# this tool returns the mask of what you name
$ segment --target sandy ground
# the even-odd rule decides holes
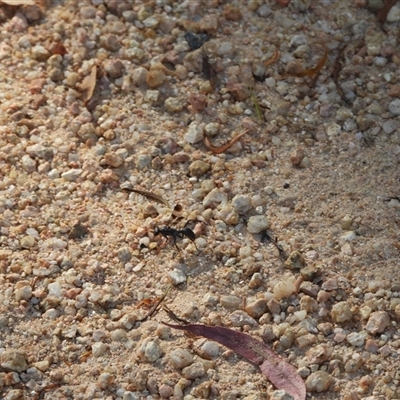
[[[400,399],[399,368],[400,342],[399,215],[400,99],[399,64],[400,7],[397,3],[383,19],[371,2],[301,1],[124,1],[63,1],[35,6],[0,6],[0,234],[0,397],[8,400],[25,399],[283,399],[291,398],[272,386],[258,368],[224,347],[202,337],[189,337],[160,323],[173,322],[162,305],[190,323],[230,327],[262,340],[295,367],[305,382],[309,399]],[[243,132],[247,132],[228,149],[215,150]],[[125,185],[159,196],[143,195],[121,189]],[[174,218],[175,204],[183,206]],[[262,240],[266,231],[272,241]],[[163,298],[158,310],[151,310]]]

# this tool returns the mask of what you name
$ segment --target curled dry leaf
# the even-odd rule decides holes
[[[324,50],[324,54],[323,55],[315,68],[306,69],[306,70],[294,73],[290,73],[283,76],[290,76],[303,77],[307,76],[312,77],[312,79],[309,86],[312,87],[314,86],[317,80],[321,70],[325,64],[328,54],[328,50],[324,43],[318,42],[314,44],[323,46]]]
[[[227,347],[254,364],[258,365],[263,374],[268,378],[275,387],[284,390],[296,400],[305,400],[306,396],[306,390],[304,382],[297,372],[296,369],[262,342],[246,334],[228,328],[194,324],[184,325],[175,325],[162,322],[166,325],[172,328],[181,330],[196,335],[202,336],[219,343]]]
[[[211,144],[211,143],[207,137],[204,138],[204,145],[215,154],[220,154],[227,150],[243,136],[247,133],[249,132],[249,130],[245,130],[223,146],[217,147]]]
[[[277,47],[276,46],[274,54],[270,59],[265,61],[264,64],[264,66],[268,66],[272,64],[277,61],[280,57],[280,53]]]

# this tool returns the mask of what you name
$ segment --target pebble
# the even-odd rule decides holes
[[[297,270],[302,269],[305,265],[305,261],[304,257],[301,252],[297,251],[292,251],[294,252],[291,252],[288,258],[285,263],[285,267],[286,266],[293,270]]]
[[[305,383],[307,391],[311,392],[315,392],[319,393],[328,391],[334,382],[334,378],[327,372],[321,370],[313,373],[307,378]]]
[[[370,316],[366,325],[365,329],[372,334],[383,333],[386,328],[390,326],[390,318],[387,312],[385,311],[374,311],[376,312],[372,312]]]
[[[172,284],[172,285],[176,286],[185,282],[186,282],[187,278],[187,277],[184,272],[178,269],[175,269],[169,273],[169,277]]]
[[[17,350],[4,350],[0,357],[0,363],[1,367],[13,371],[20,372],[24,371],[28,368],[28,364],[26,359],[25,354]]]
[[[259,233],[269,227],[269,223],[264,215],[257,215],[255,216],[251,216],[248,221],[247,225],[247,229],[249,233],[255,234]]]
[[[171,351],[169,355],[169,359],[172,364],[175,368],[182,369],[192,364],[193,362],[193,356],[188,350],[184,349],[175,349]]]
[[[346,340],[352,345],[357,347],[359,346],[363,346],[368,335],[367,332],[363,331],[359,332],[353,332],[347,335]]]
[[[314,299],[311,297],[307,295],[306,295],[302,297],[300,301],[300,309],[308,312],[311,313],[318,311],[319,307],[318,302]]]
[[[147,362],[153,362],[160,358],[162,354],[162,352],[161,348],[159,344],[159,339],[147,338],[143,340],[137,351],[137,356]]]
[[[216,208],[219,204],[228,200],[228,196],[227,195],[223,190],[218,188],[214,188],[206,195],[203,201],[203,206],[206,208],[212,208],[212,209]]]
[[[202,344],[200,351],[201,349],[202,358],[210,359],[214,358],[218,356],[220,351],[218,343],[217,343],[213,341],[207,341]]]
[[[124,164],[124,160],[120,155],[113,153],[106,153],[108,154],[105,154],[103,161],[104,159],[105,164],[113,168],[117,168],[123,165]]]
[[[395,99],[389,103],[389,112],[394,116],[399,116],[400,114],[400,99]]]
[[[55,151],[53,148],[44,146],[44,145],[38,143],[30,146],[27,146],[26,151],[30,156],[35,158],[35,157],[46,160],[50,160],[53,158]]]
[[[269,398],[271,400],[292,400],[295,398],[289,394],[288,394],[283,390],[277,390],[273,392]]]
[[[109,348],[110,347],[106,344],[101,342],[96,342],[98,343],[94,343],[91,348],[93,356],[97,358],[103,356],[105,353]]]
[[[237,194],[232,200],[232,204],[235,209],[240,215],[244,215],[250,210],[252,205],[251,198],[251,197],[247,195]]]
[[[346,321],[351,321],[353,314],[348,305],[345,301],[343,301],[338,303],[333,306],[331,312],[331,316],[334,322],[339,323],[348,322]]]
[[[397,4],[394,4],[393,7],[390,8],[388,13],[386,17],[386,21],[390,23],[395,22],[399,22],[400,20],[400,6],[397,2]]]
[[[161,86],[164,82],[166,78],[166,77],[165,73],[161,70],[156,69],[148,72],[146,78],[146,82],[149,87],[153,89]]]
[[[204,138],[204,131],[200,125],[194,122],[192,122],[189,127],[185,135],[184,136],[185,141],[191,144],[194,144],[199,142],[203,140]]]
[[[296,338],[295,341],[297,347],[301,349],[308,347],[316,343],[317,342],[317,338],[316,335],[309,333],[304,335],[303,335]]]
[[[304,149],[302,148],[297,148],[291,153],[290,158],[292,165],[297,166],[300,164],[303,159],[305,155]]]
[[[211,165],[207,162],[201,160],[197,160],[192,162],[189,166],[189,174],[192,176],[196,177],[200,177],[206,174],[211,169]],[[209,197],[211,192],[206,196],[206,197],[203,202],[203,205],[207,197]]]
[[[71,182],[75,182],[83,172],[82,169],[71,169],[67,171],[62,173],[61,176],[61,177],[67,181]]]
[[[242,299],[239,297],[232,295],[222,295],[220,298],[220,304],[224,307],[228,309],[234,310],[238,309],[241,303],[242,303]]]
[[[353,231],[350,231],[346,232],[342,235],[341,235],[340,239],[346,241],[354,241],[357,237],[356,233]]]
[[[27,249],[32,248],[35,244],[35,239],[34,237],[30,235],[25,235],[20,241],[20,246],[23,248]]]
[[[136,161],[136,167],[138,170],[142,170],[150,166],[152,161],[152,156],[149,154],[139,154]]]
[[[107,74],[109,76],[112,78],[118,78],[122,76],[124,71],[124,66],[121,60],[115,59],[114,59],[107,61],[104,65],[104,70]]]
[[[280,282],[279,282],[274,286],[273,290],[274,298],[278,300],[282,300],[281,299],[290,297],[296,290],[294,279],[287,279],[287,280]]]
[[[246,304],[245,310],[250,316],[256,319],[260,318],[267,310],[268,309],[267,302],[265,299],[259,299],[252,302],[247,305]]]
[[[256,326],[258,325],[254,318],[250,317],[245,311],[239,310],[237,310],[232,313],[228,317],[232,324],[232,326],[238,327],[242,327],[246,325],[252,326]]]
[[[176,97],[170,97],[165,100],[164,105],[166,111],[173,113],[177,113],[182,111],[184,107],[183,103],[181,99]]]
[[[182,375],[187,379],[194,380],[192,379],[200,378],[204,376],[206,371],[205,370],[204,364],[201,362],[194,362],[194,363],[182,369]]]

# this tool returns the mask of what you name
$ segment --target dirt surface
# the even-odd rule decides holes
[[[399,64],[400,5],[367,1],[190,1],[68,0],[46,4],[15,6],[0,4],[0,397],[8,400],[35,399],[291,399],[271,385],[258,368],[216,342],[168,328],[160,321],[173,322],[168,310],[187,322],[233,328],[260,339],[294,366],[306,384],[308,399],[400,399],[400,340],[399,217],[400,97]],[[140,194],[125,188],[151,192]]]

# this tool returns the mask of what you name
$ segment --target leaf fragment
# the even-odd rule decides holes
[[[140,194],[155,201],[163,204],[169,206],[169,204],[165,199],[158,195],[152,192],[147,191],[139,189],[127,187],[128,186],[125,186],[120,189],[124,190]]]
[[[184,325],[176,325],[163,322],[166,325],[174,329],[182,330],[192,334],[202,336],[219,343],[227,347],[254,364],[258,365],[263,374],[268,378],[275,387],[284,390],[296,400],[305,400],[306,396],[306,390],[304,382],[297,372],[296,369],[262,342],[246,334],[228,328],[211,326],[194,324]]]
[[[235,137],[223,146],[215,146],[211,144],[210,140],[206,136],[204,139],[204,145],[215,154],[220,154],[227,150],[228,149],[235,143],[240,140],[240,138],[250,131],[246,130],[241,133]]]
[[[325,64],[327,59],[328,53],[328,49],[325,45],[324,43],[318,42],[313,44],[318,45],[319,45],[323,46],[324,50],[324,54],[323,55],[319,61],[316,67],[314,68],[307,69],[299,72],[295,72],[286,74],[286,76],[306,77],[304,76],[312,77],[312,80],[310,82],[309,86],[312,87],[314,86],[319,76],[320,72]]]

